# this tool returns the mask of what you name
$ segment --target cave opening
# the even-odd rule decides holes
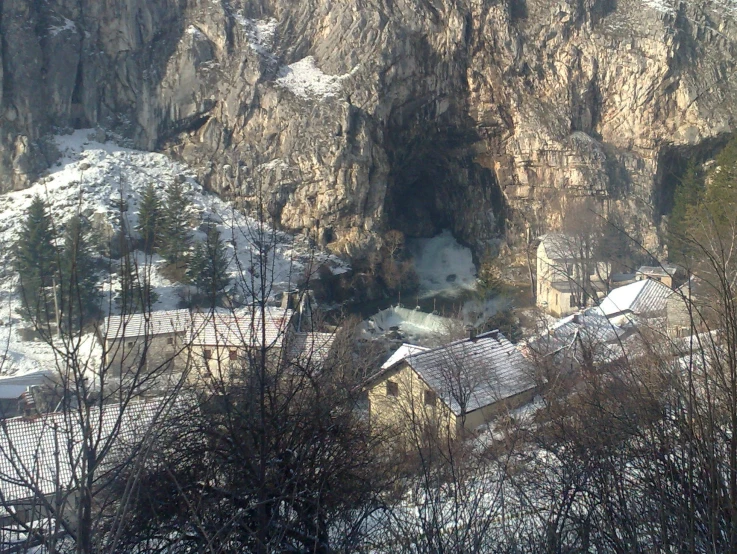
[[[390,152],[391,170],[384,208],[388,228],[401,231],[407,238],[414,239],[435,237],[447,229],[461,245],[471,248],[476,263],[491,242],[500,236],[503,229],[503,196],[494,172],[477,162],[473,147],[479,140],[474,131],[447,128],[434,133],[420,134],[413,140],[395,140],[394,144],[401,145]]]

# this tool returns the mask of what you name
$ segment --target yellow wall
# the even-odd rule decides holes
[[[453,438],[456,433],[456,417],[444,402],[437,397],[434,408],[425,404],[425,392],[430,389],[414,370],[404,362],[398,368],[387,373],[371,386],[368,391],[370,422],[374,429],[391,429],[407,437],[418,436],[428,425],[439,430],[442,434],[449,433]],[[387,380],[397,383],[398,393],[396,397],[387,395]]]

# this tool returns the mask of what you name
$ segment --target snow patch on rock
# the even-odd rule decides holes
[[[320,98],[336,97],[341,91],[343,81],[355,73],[357,68],[346,74],[334,76],[324,73],[316,64],[313,56],[307,56],[301,60],[280,69],[276,84],[290,90],[293,94],[305,98],[315,97]]]

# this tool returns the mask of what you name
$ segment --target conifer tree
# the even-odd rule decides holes
[[[158,299],[158,295],[153,291],[148,273],[145,267],[139,266],[129,248],[125,245],[121,247],[124,253],[121,259],[119,272],[121,288],[115,302],[120,306],[121,313],[126,314],[149,312],[152,306]]]
[[[161,238],[160,254],[171,264],[181,268],[186,262],[187,255],[191,241],[189,226],[189,202],[184,193],[184,189],[180,183],[174,182],[167,188],[165,203],[163,209],[163,226]]]
[[[15,270],[19,273],[22,302],[21,314],[26,319],[40,326],[45,325],[54,320],[54,290],[48,290],[54,283],[54,278],[57,268],[57,254],[53,242],[53,226],[44,201],[38,196],[34,196],[31,204],[26,213],[26,218],[21,224],[18,241],[15,246],[14,259]]]
[[[98,289],[98,278],[88,240],[89,224],[85,218],[74,215],[67,224],[64,239],[64,248],[60,263],[60,280],[61,296],[60,301],[63,318],[62,324],[72,328],[80,327],[90,317],[95,315],[99,310],[100,293]]]
[[[161,217],[162,217],[162,208],[160,200],[153,185],[149,184],[145,189],[140,204],[136,229],[140,235],[143,249],[147,253],[152,253],[155,248],[159,246],[163,228]]]
[[[188,277],[196,286],[198,290],[206,299],[210,307],[215,307],[222,299],[225,289],[229,283],[229,279],[227,271],[229,262],[227,256],[225,246],[221,238],[220,233],[216,226],[212,225],[208,227],[205,241],[196,243],[188,272]]]

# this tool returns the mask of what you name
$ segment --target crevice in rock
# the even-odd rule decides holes
[[[84,85],[83,66],[81,58],[77,64],[77,74],[74,89],[71,96],[70,117],[70,123],[73,128],[78,129],[83,129],[91,126],[86,116],[84,105],[84,96],[83,89]]]

